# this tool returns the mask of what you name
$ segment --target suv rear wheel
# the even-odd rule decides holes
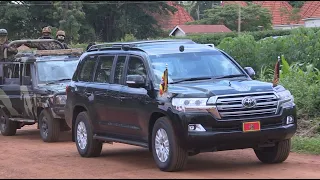
[[[17,130],[18,122],[16,122],[9,120],[7,116],[1,111],[0,114],[0,131],[3,136],[11,136],[15,135]]]
[[[49,113],[47,110],[42,110],[39,117],[39,123],[40,133],[41,137],[44,142],[55,142],[59,140],[60,128],[60,122],[58,119],[54,119]]]
[[[279,142],[273,147],[269,147],[258,150],[254,150],[255,153],[258,158],[261,162],[270,164],[273,163],[280,163],[286,160],[289,155],[291,146],[291,139],[287,139]]]
[[[88,112],[82,112],[78,114],[74,128],[75,128],[74,133],[74,137],[79,154],[83,157],[96,157],[100,155],[102,148],[103,143],[101,141],[93,139],[93,133],[91,127],[89,123],[89,117],[87,113]]]
[[[156,163],[160,170],[165,171],[178,171],[183,169],[187,161],[188,154],[186,150],[181,147],[177,141],[177,137],[175,135],[174,130],[172,126],[170,121],[165,117],[160,117],[156,122],[153,128],[152,135],[152,151],[154,159]]]

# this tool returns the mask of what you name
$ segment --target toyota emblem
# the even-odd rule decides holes
[[[258,103],[255,101],[257,100],[251,97],[244,97],[242,101],[242,105],[247,108],[252,108],[256,107],[256,103]]]

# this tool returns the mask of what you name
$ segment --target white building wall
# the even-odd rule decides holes
[[[305,21],[305,27],[320,27],[320,18],[311,18],[303,20]]]
[[[174,32],[174,36],[178,37],[182,37],[186,36],[183,32],[178,29],[177,29],[175,33]]]

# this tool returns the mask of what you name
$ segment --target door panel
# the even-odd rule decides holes
[[[96,114],[97,114],[94,108],[94,93],[93,95],[94,90],[94,86],[93,79],[96,66],[97,56],[87,56],[81,63],[81,69],[78,75],[78,80],[74,85],[74,99],[75,97],[77,103],[73,105],[75,105],[84,106],[88,111],[90,119],[90,122],[93,128],[93,131],[96,131],[98,127],[96,119]]]
[[[108,86],[108,87],[107,91],[103,90],[103,91],[99,93],[104,95],[100,95],[100,97],[101,103],[98,104],[103,104],[104,109],[101,113],[101,117],[103,117],[102,122],[101,120],[100,124],[103,129],[105,134],[113,135],[117,135],[122,134],[123,128],[121,123],[119,123],[119,116],[124,113],[123,112],[122,108],[120,105],[119,93],[123,85],[121,85],[124,72],[124,67],[126,59],[126,56],[117,56],[116,60],[113,67],[115,68],[111,71],[113,72],[110,77],[110,82],[111,82]]]
[[[23,103],[21,99],[20,80],[20,64],[18,63],[12,63],[8,64],[1,64],[0,67],[2,71],[1,70],[2,81],[0,87],[0,106],[9,117],[16,118],[22,118],[24,110],[23,109]]]
[[[122,113],[118,116],[119,120],[125,127],[125,131],[123,131],[126,135],[130,135],[137,140],[143,140],[142,133],[143,130],[142,127],[148,127],[146,123],[148,122],[148,105],[150,101],[151,103],[151,98],[149,97],[148,92],[145,88],[134,88],[124,85],[120,92],[119,96],[120,100],[120,106],[122,109]],[[127,69],[125,74],[125,78],[128,75],[141,75],[147,80],[148,76],[147,75],[146,66],[141,58],[136,56],[130,56],[127,64]]]

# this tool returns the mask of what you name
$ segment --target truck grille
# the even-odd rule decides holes
[[[240,119],[254,117],[261,117],[266,116],[273,115],[276,113],[278,104],[278,99],[276,95],[272,92],[268,92],[266,93],[259,93],[232,95],[222,96],[218,97],[216,102],[217,108],[218,111],[222,119]],[[242,100],[246,97],[250,97],[256,100],[256,106],[251,108],[246,107],[242,104]]]

